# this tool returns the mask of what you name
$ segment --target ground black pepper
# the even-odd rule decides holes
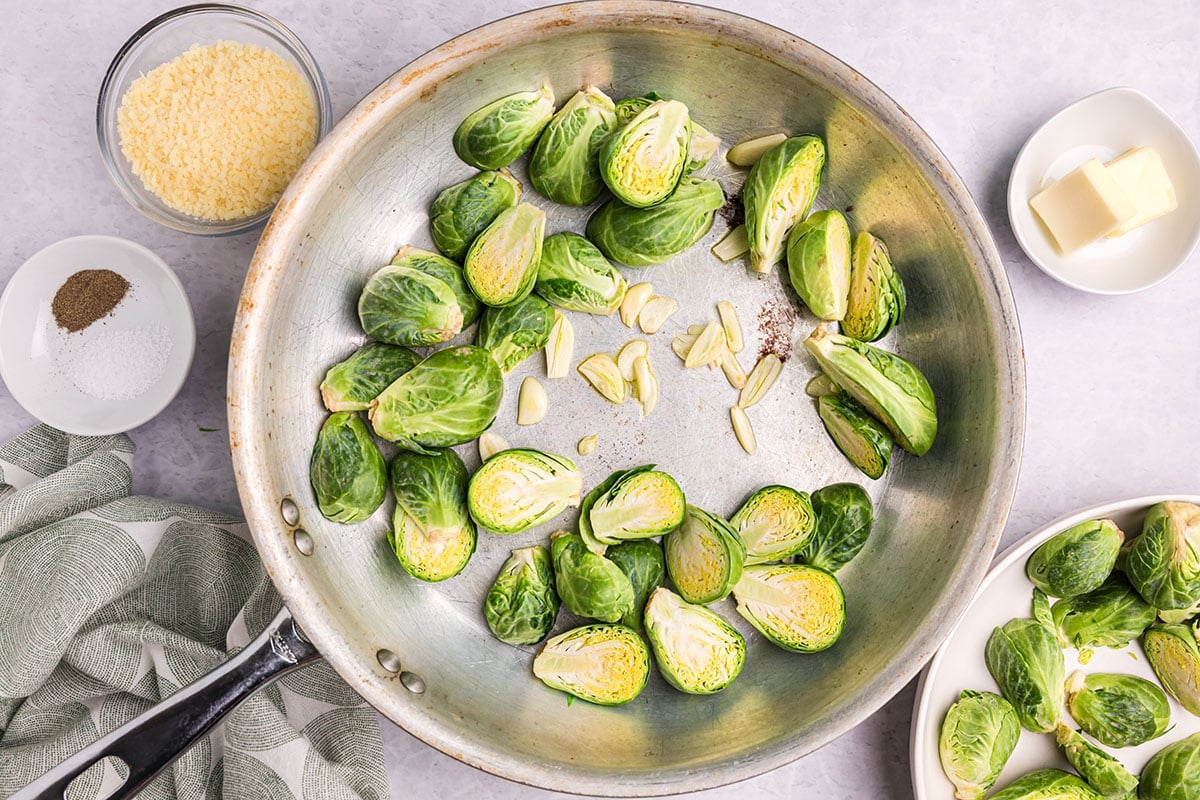
[[[51,310],[58,326],[72,333],[83,330],[101,318],[111,313],[126,295],[130,286],[129,282],[116,272],[106,269],[89,269],[79,271],[71,275],[56,292],[51,304]]]

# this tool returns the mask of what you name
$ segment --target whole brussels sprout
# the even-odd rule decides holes
[[[645,629],[659,670],[667,682],[682,692],[701,695],[713,694],[729,686],[742,670],[746,655],[746,643],[741,634],[719,615],[702,605],[691,604],[667,588],[658,588],[651,595],[645,607]]]
[[[750,251],[750,264],[757,272],[766,272],[783,257],[789,234],[793,226],[806,218],[818,191],[826,155],[824,143],[818,136],[805,135],[789,138],[767,152],[751,167],[742,193]]]
[[[476,438],[493,423],[499,408],[503,386],[500,370],[487,350],[469,345],[438,350],[395,381],[371,403],[370,419],[376,435],[414,452],[429,453],[430,449],[457,445]]]
[[[531,295],[516,303],[500,308],[487,308],[484,312],[474,341],[475,345],[489,350],[503,373],[507,374],[533,353],[546,345],[554,319],[554,312],[550,305],[540,298]]]
[[[620,567],[605,557],[591,552],[578,535],[560,531],[551,537],[551,548],[557,592],[562,601],[572,613],[604,622],[614,623],[633,610],[635,600],[634,591],[630,580]]]
[[[851,278],[851,238],[849,225],[842,213],[836,210],[817,211],[793,227],[787,239],[786,254],[790,283],[800,298],[813,314],[823,320],[835,321],[842,320],[846,314]]]
[[[400,451],[390,464],[390,479],[396,502],[389,542],[401,565],[413,577],[429,582],[438,582],[459,574],[468,562],[476,547],[476,531],[467,510],[468,471],[455,451],[445,449],[430,455]]]
[[[634,592],[634,604],[632,609],[620,619],[620,623],[640,631],[643,626],[643,614],[647,598],[654,590],[663,585],[665,574],[665,563],[661,544],[651,539],[625,541],[606,550],[605,556],[619,567],[629,579]]]
[[[1045,626],[1034,620],[1018,618],[994,629],[985,647],[985,659],[988,670],[999,686],[1002,694],[1013,706],[1023,727],[1033,732],[1049,732],[1054,730],[1060,718],[1065,695],[1064,686],[1065,659],[1056,639]]]
[[[627,205],[636,208],[646,208],[662,202],[675,190],[684,174],[692,135],[692,125],[687,106],[677,101],[662,100],[651,103],[604,141],[599,154],[600,172],[605,183],[616,198]]]
[[[391,344],[405,346],[431,346],[450,340],[462,330],[464,317],[463,312],[452,289],[446,283],[421,271],[407,267],[388,265],[374,273],[365,285],[358,302],[358,314],[363,330],[374,339]]]
[[[1165,690],[1193,715],[1200,716],[1200,629],[1177,623],[1157,625],[1146,630],[1142,638],[1142,645],[1148,661]]]
[[[445,189],[436,198],[430,210],[430,223],[432,238],[438,250],[448,258],[460,261],[464,258],[472,242],[502,212],[517,205],[522,193],[522,185],[506,170],[487,170]]]
[[[824,372],[839,386],[886,426],[903,449],[917,456],[924,455],[933,444],[937,430],[937,419],[934,395],[926,379],[916,367],[901,357],[859,341],[817,328],[804,343],[805,348],[813,355]]]
[[[893,267],[887,248],[881,240],[864,231],[856,237],[852,257],[847,311],[840,325],[841,333],[860,341],[869,342],[880,339],[902,320],[906,306],[906,294],[903,282]]]
[[[327,409],[333,412],[367,410],[372,400],[380,394],[396,379],[410,370],[421,360],[417,354],[407,348],[378,342],[369,342],[358,349],[348,358],[330,367],[320,386],[323,402]]]
[[[1127,548],[1124,569],[1132,584],[1146,601],[1160,610],[1192,609],[1200,600],[1200,506],[1184,502],[1168,501],[1154,505],[1146,514],[1141,535],[1134,539]]]
[[[737,532],[746,549],[745,565],[783,560],[801,551],[812,535],[815,528],[815,515],[810,496],[806,493],[778,485],[770,485],[755,491],[731,518],[730,523]]]
[[[1037,548],[1027,562],[1026,573],[1031,581],[1049,595],[1056,597],[1070,597],[1090,592],[1100,587],[1113,571],[1124,536],[1112,520],[1088,520],[1053,536]]]
[[[456,129],[453,139],[454,150],[463,161],[481,170],[497,170],[510,164],[522,155],[536,140],[553,116],[555,108],[553,92],[549,86],[543,85],[539,91],[520,92],[500,98],[468,115]]]
[[[535,658],[533,664],[533,673],[548,686],[589,702],[601,705],[620,705],[634,700],[645,686],[650,672],[650,653],[642,639],[634,630],[622,625],[593,624],[573,629],[551,638]]]
[[[1162,689],[1152,682],[1135,676],[1109,673],[1093,673],[1088,675],[1076,671],[1067,683],[1067,707],[1071,715],[1084,731],[1102,743],[1114,747],[1128,747],[1140,745],[1165,733],[1170,725],[1170,709],[1168,700]]]
[[[1141,772],[1139,790],[1140,800],[1193,800],[1200,796],[1200,733],[1195,733],[1182,740],[1166,746],[1152,757]]]
[[[654,465],[643,465],[631,469],[615,472],[589,492],[582,505],[580,523],[581,533],[594,551],[598,549],[592,542],[598,542],[601,547],[629,540],[650,538],[670,532],[682,524],[686,504],[684,495],[677,482],[669,474],[653,469]]]
[[[391,265],[413,268],[445,283],[453,292],[462,312],[462,328],[466,328],[477,320],[482,309],[481,304],[467,284],[462,268],[450,259],[436,253],[406,245],[400,248],[392,260]]]
[[[774,644],[786,650],[807,653],[817,652],[831,647],[841,636],[846,618],[844,593],[836,578],[828,572],[802,564],[748,565],[733,590],[738,613]]]
[[[349,523],[365,520],[382,504],[386,493],[387,479],[384,459],[362,420],[354,412],[337,412],[326,419],[319,433],[311,455],[310,468],[310,479],[321,513],[327,518],[336,522]]]
[[[1144,601],[1121,575],[1115,573],[1099,588],[1085,594],[1059,600],[1052,609],[1053,622],[1061,641],[1077,649],[1098,646],[1121,648],[1140,636],[1155,620],[1156,610]]]
[[[735,530],[723,519],[688,503],[682,524],[662,538],[667,571],[679,594],[689,602],[703,605],[726,597],[741,577],[746,553],[743,545]]]
[[[510,557],[503,564],[485,599],[484,616],[491,632],[498,640],[515,645],[529,645],[540,641],[548,635],[553,626],[560,604],[555,588],[550,554],[541,544],[512,550]]]
[[[534,291],[548,302],[566,309],[609,316],[619,307],[627,289],[627,282],[618,269],[613,266],[594,245],[585,238],[572,232],[560,232],[545,238]]]
[[[1015,711],[1009,702],[994,693],[965,690],[947,712],[942,724],[939,739],[939,757],[944,772],[956,788],[954,796],[960,800],[981,800],[996,782],[1018,741],[1020,726]]]
[[[886,427],[872,416],[856,401],[845,392],[818,397],[818,412],[827,432],[842,453],[861,471],[870,478],[875,479],[882,477],[890,462],[894,441]]]
[[[1093,789],[1107,798],[1123,798],[1131,795],[1137,787],[1138,779],[1123,766],[1118,759],[1086,741],[1079,733],[1060,723],[1056,730],[1056,740],[1068,761]]]
[[[1106,800],[1082,779],[1075,775],[1056,769],[1048,768],[1034,771],[1023,776],[992,796],[989,800]]]
[[[704,167],[719,148],[721,140],[716,136],[692,119],[692,135],[684,171],[687,174]],[[639,97],[627,98],[617,102],[615,110],[618,126],[623,126],[653,103],[666,99],[653,91]]]
[[[529,164],[529,177],[536,190],[546,198],[565,205],[584,206],[596,200],[604,188],[599,163],[600,149],[618,125],[613,101],[602,90],[589,86],[574,95],[554,116],[543,131],[534,148]]]
[[[523,201],[500,214],[471,244],[464,261],[464,273],[468,284],[475,295],[487,305],[497,307],[512,305],[526,298],[533,290],[541,256],[546,216],[542,210]]]
[[[813,492],[811,499],[815,517],[814,533],[799,554],[797,560],[834,574],[861,551],[869,536],[873,522],[873,510],[870,497],[861,486],[851,483],[837,483]]]
[[[574,463],[568,458],[531,449],[515,448],[495,453],[471,477],[468,490],[468,502],[471,515],[481,527],[496,533],[509,534],[521,532],[551,519],[565,509],[579,505],[583,477]]]
[[[630,267],[648,266],[660,263],[686,250],[700,240],[711,228],[715,212],[724,205],[725,197],[718,181],[685,178],[668,198],[652,208],[638,209],[612,199],[600,207],[589,219],[586,230],[587,238],[594,243],[607,258]]]

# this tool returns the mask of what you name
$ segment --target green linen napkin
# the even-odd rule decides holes
[[[124,435],[81,438],[41,425],[0,447],[0,798],[11,794],[88,744],[217,666],[261,631],[282,606],[280,598],[264,572],[243,522],[222,514],[130,494],[134,444]],[[324,662],[317,662],[290,674],[253,696],[141,793],[140,798],[238,799],[315,798],[357,799],[387,798],[387,779],[376,715]],[[121,782],[113,762],[107,760],[76,779],[68,796],[87,799],[105,796]]]

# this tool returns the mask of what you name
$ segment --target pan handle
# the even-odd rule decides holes
[[[131,797],[171,764],[246,698],[284,674],[321,656],[303,636],[285,606],[261,634],[236,655],[216,669],[87,747],[12,796],[10,800],[63,800],[68,785],[89,767],[108,756],[118,757],[128,765],[129,774],[123,785],[105,800],[124,800]]]

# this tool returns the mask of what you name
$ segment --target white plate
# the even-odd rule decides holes
[[[18,403],[40,421],[73,434],[104,435],[129,430],[153,418],[174,399],[188,373],[195,347],[194,319],[184,289],[170,267],[151,251],[135,243],[115,237],[94,235],[65,239],[40,250],[17,271],[0,296],[0,375]],[[112,397],[113,392],[94,389],[90,395],[76,386],[80,381],[68,363],[82,352],[89,336],[93,344],[110,342],[116,334],[139,330],[149,332],[146,336],[170,343],[161,369],[141,394],[127,398]],[[84,269],[111,269],[124,277],[132,287],[111,315],[72,335],[57,327],[50,309],[53,296],[71,274]]]
[[[1051,277],[1073,288],[1101,294],[1124,294],[1146,289],[1166,279],[1185,262],[1200,237],[1200,155],[1186,133],[1164,110],[1143,94],[1131,88],[1113,88],[1085,97],[1056,114],[1032,135],[1015,159],[1008,190],[1008,212],[1014,235],[1030,259]],[[1108,161],[1136,146],[1147,146],[1157,150],[1176,189],[1178,209],[1121,237],[1101,240],[1067,256],[1060,253],[1045,227],[1030,208],[1028,200],[1045,185],[1065,175],[1090,158]]]
[[[1014,617],[1030,617],[1033,586],[1024,573],[1027,559],[1036,547],[1055,534],[1083,521],[1111,517],[1129,538],[1139,534],[1146,509],[1168,499],[1200,504],[1200,496],[1165,495],[1130,499],[1084,509],[1046,525],[1007,549],[986,577],[966,613],[921,676],[914,713],[910,755],[915,800],[953,800],[954,788],[941,769],[937,743],[944,714],[964,689],[999,691],[984,662],[984,646],[993,629]],[[1020,740],[997,783],[999,789],[1031,770],[1047,767],[1071,770],[1056,746],[1053,734],[1036,734],[1022,729]],[[1173,729],[1163,736],[1135,748],[1103,748],[1120,759],[1128,769],[1138,774],[1151,756],[1170,743],[1200,731],[1200,720],[1171,699]],[[1144,677],[1158,683],[1137,642],[1124,649],[1096,648],[1085,672],[1117,672]],[[1065,650],[1067,675],[1080,668],[1074,648]],[[1064,709],[1064,722],[1077,728]]]

